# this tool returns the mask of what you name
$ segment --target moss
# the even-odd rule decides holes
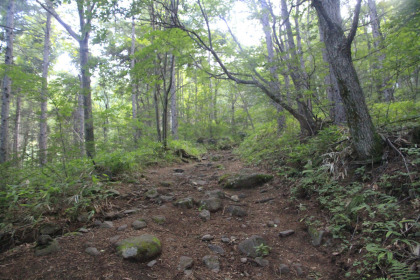
[[[123,240],[117,248],[117,252],[125,258],[134,259],[141,262],[145,262],[155,258],[161,253],[161,243],[159,239],[154,236],[147,234],[139,236]]]

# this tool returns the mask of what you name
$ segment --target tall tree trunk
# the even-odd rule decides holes
[[[77,105],[76,119],[77,123],[76,124],[78,139],[79,146],[81,155],[83,158],[86,154],[86,151],[84,143],[85,135],[85,119],[84,114],[85,116],[84,105],[84,96],[82,92],[82,87],[81,76],[80,79],[80,92],[77,96],[77,101],[78,107]]]
[[[5,75],[3,80],[2,99],[1,121],[0,134],[0,164],[6,162],[8,159],[9,125],[10,102],[11,96],[11,80],[7,73],[9,69],[6,68]],[[5,63],[6,67],[11,67],[13,63],[13,53],[14,31],[14,24],[15,2],[14,0],[9,0],[7,11],[6,22],[6,40]]]
[[[19,165],[18,163],[20,160],[20,155],[19,155],[21,140],[20,136],[21,134],[21,112],[22,114],[21,105],[21,97],[19,92],[16,92],[16,104],[15,123],[13,145],[13,150],[15,158],[17,165]]]
[[[156,124],[157,136],[157,141],[159,142],[163,141],[162,140],[160,125],[160,117],[159,108],[158,97],[160,89],[159,90],[159,86],[156,82],[154,89],[153,95],[153,99],[155,111]]]
[[[376,78],[377,82],[377,89],[379,93],[382,97],[384,101],[389,102],[393,101],[393,89],[389,86],[389,82],[390,78],[383,72],[383,63],[385,59],[385,54],[381,52],[379,55],[378,60],[376,67],[379,71],[379,77]],[[368,0],[369,12],[370,17],[371,21],[372,32],[374,40],[374,46],[377,50],[379,48],[383,40],[383,38],[380,27],[380,20],[377,13],[376,5],[375,0]]]
[[[365,98],[356,72],[352,61],[351,52],[351,44],[356,33],[361,0],[358,1],[352,27],[347,38],[343,33],[340,11],[340,0],[312,0],[312,5],[315,7],[324,37],[328,56],[328,60],[335,73],[340,91],[340,95],[343,100],[345,110],[348,124],[353,141],[354,148],[360,158],[367,159],[377,155],[380,151],[381,147],[380,139],[376,133],[365,102]]]
[[[132,98],[132,111],[133,129],[134,129],[133,133],[134,143],[137,144],[139,139],[140,133],[137,123],[138,119],[138,115],[137,98],[138,100],[137,91],[137,86],[135,81],[134,72],[133,74],[135,64],[135,60],[134,56],[135,52],[135,26],[134,15],[132,18],[131,43],[131,72],[132,70],[131,76]]]
[[[41,101],[40,131],[39,138],[39,158],[41,167],[47,163],[47,98],[48,76],[49,61],[50,49],[50,42],[51,20],[51,14],[47,12],[46,15],[46,25],[44,41],[43,60],[42,78]]]
[[[176,87],[175,70],[171,72],[172,77],[171,92],[171,132],[174,139],[177,140],[179,139],[178,132],[178,119],[177,98],[177,91]],[[175,62],[175,56],[172,55],[172,58]],[[179,82],[179,70],[178,72],[178,84]]]
[[[260,0],[260,4],[262,9],[262,13],[261,22],[263,26],[263,30],[265,35],[266,47],[268,56],[267,57],[268,62],[269,66],[269,70],[271,75],[270,87],[273,92],[280,93],[280,81],[277,72],[277,68],[274,62],[274,52],[273,41],[271,33],[271,27],[269,22],[270,8],[266,0]],[[282,113],[283,109],[279,104],[275,103],[275,106],[278,113],[277,121],[278,127],[278,132],[282,132],[285,127],[285,118]],[[278,94],[279,99],[282,97]]]
[[[325,83],[327,87],[326,89],[327,93],[327,97],[330,103],[330,108],[329,112],[332,120],[335,124],[344,124],[346,121],[345,113],[343,103],[339,93],[339,89],[337,80],[331,65],[328,60],[328,56],[327,51],[324,46],[322,49],[322,54],[324,62],[328,64],[329,70],[328,74],[325,77]],[[319,28],[320,38],[321,42],[324,42],[324,36],[322,28]]]

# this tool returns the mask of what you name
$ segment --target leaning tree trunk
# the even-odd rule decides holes
[[[47,80],[48,76],[49,58],[50,52],[50,42],[51,20],[51,14],[47,12],[46,15],[46,25],[44,42],[43,59],[42,83],[41,96],[41,109],[40,124],[39,147],[39,158],[41,167],[47,163],[47,88],[48,84]]]
[[[10,101],[11,97],[11,84],[12,82],[10,78],[7,74],[7,68],[6,69],[6,73],[3,80],[2,101],[1,119],[0,134],[0,164],[6,162],[8,158],[9,126]],[[13,63],[13,54],[14,24],[15,0],[10,0],[7,11],[6,26],[6,40],[5,63],[6,67],[11,67]]]
[[[351,43],[353,40],[356,32],[361,0],[358,1],[352,27],[348,36],[344,35],[340,13],[340,0],[313,0],[312,4],[315,8],[318,16],[320,27],[324,35],[325,43],[328,55],[328,60],[336,75],[341,97],[343,101],[349,128],[355,150],[360,158],[367,159],[377,155],[380,151],[381,147],[380,139],[377,135],[366,105],[364,94],[352,61],[351,52]]]

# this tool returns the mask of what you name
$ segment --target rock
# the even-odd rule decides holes
[[[166,218],[164,216],[160,215],[155,215],[157,216],[153,216],[152,219],[154,222],[160,225],[164,224],[166,222]]]
[[[106,220],[114,220],[119,219],[123,217],[123,213],[117,212],[106,212],[104,216]]]
[[[247,263],[247,258],[242,258],[240,259],[241,263],[245,263],[243,264]]]
[[[219,272],[220,270],[220,266],[219,261],[217,256],[213,255],[207,255],[202,258],[204,259],[202,259],[207,268],[208,268],[215,272]]]
[[[59,244],[57,240],[54,239],[52,240],[46,244],[35,247],[35,256],[42,256],[50,254],[56,252],[60,250],[60,248]]]
[[[162,195],[159,197],[161,201],[166,202],[170,202],[174,200],[174,197],[172,196],[166,195]]]
[[[295,231],[293,230],[285,230],[287,231],[283,231],[279,233],[279,236],[282,237],[286,237],[291,235],[295,233]]]
[[[248,215],[246,211],[242,207],[238,206],[237,206],[232,205],[227,207],[226,212],[230,214],[232,216],[240,217],[244,217]]]
[[[279,267],[279,274],[282,275],[288,274],[290,271],[290,269],[288,265],[284,264],[280,264]]]
[[[158,197],[159,195],[159,194],[156,188],[151,188],[153,189],[149,189],[145,194],[145,196],[149,199],[153,199]]]
[[[232,195],[230,198],[231,200],[235,202],[239,202],[240,200],[238,195]]]
[[[120,226],[116,229],[119,231],[123,231],[127,229],[128,225],[126,224],[124,224]]]
[[[121,236],[119,235],[115,235],[117,236],[114,236],[109,239],[112,244],[116,244]]]
[[[174,203],[174,205],[182,209],[190,209],[194,207],[193,199],[189,197],[185,198],[178,200]]]
[[[265,267],[269,265],[269,261],[261,257],[256,257],[254,260],[257,265],[263,267]]]
[[[139,209],[128,209],[130,210],[125,210],[123,213],[128,215],[138,213],[139,211]]]
[[[261,256],[261,252],[257,252],[257,248],[262,245],[267,245],[266,241],[261,237],[256,235],[253,236],[241,242],[238,247],[241,252],[247,256],[253,257],[254,258],[260,256]]]
[[[53,241],[53,238],[49,235],[40,235],[37,240],[37,244],[38,246],[47,245]]]
[[[310,236],[312,244],[312,245],[316,247],[321,245],[322,244],[325,233],[325,231],[321,230],[317,230],[317,229],[313,227],[309,227],[308,232]]]
[[[267,224],[268,227],[276,227],[277,225],[273,222],[275,221],[268,221]]]
[[[173,171],[176,173],[184,173],[184,170],[182,169],[174,169]]]
[[[292,264],[293,269],[296,271],[297,276],[302,276],[304,275],[304,271],[302,265],[299,263],[296,263]]]
[[[161,253],[162,249],[160,240],[154,236],[149,234],[144,234],[144,235],[132,237],[118,242],[117,247],[117,253],[125,259],[130,259],[135,260],[141,262],[146,262],[154,259],[158,257]]]
[[[214,252],[223,256],[225,255],[225,250],[221,247],[217,245],[211,244],[209,244],[208,247],[210,250]]]
[[[203,208],[208,210],[211,212],[216,212],[222,209],[223,205],[222,200],[219,198],[215,197],[211,197],[211,198],[201,200],[201,204]]]
[[[102,224],[103,223],[99,220],[95,220],[93,224],[95,227],[100,227]]]
[[[210,191],[206,191],[204,195],[205,200],[206,199],[215,197],[223,199],[224,197],[225,199],[225,193],[221,190],[212,190]]]
[[[259,187],[273,179],[273,175],[261,174],[256,174],[258,173],[251,174],[239,173],[241,174],[231,175],[228,174],[223,176],[219,179],[219,183],[223,188],[240,190],[238,189],[249,189]]]
[[[46,223],[42,225],[41,226],[39,231],[41,235],[53,235],[57,233],[61,230],[61,226],[57,224],[51,223]]]
[[[107,221],[103,222],[100,226],[100,228],[106,228],[104,229],[111,228],[113,227],[113,222],[109,221]]]
[[[141,219],[137,220],[132,223],[132,227],[137,230],[143,229],[143,228],[147,227],[147,223],[143,220],[139,220]]]
[[[193,264],[193,259],[190,257],[185,256],[181,256],[179,262],[178,266],[178,270],[183,271],[187,270],[191,268],[192,268]]]
[[[87,223],[90,219],[90,217],[89,213],[83,212],[85,213],[81,213],[77,218],[77,222],[78,221],[82,223]]]
[[[88,233],[89,231],[89,230],[83,227],[78,230],[78,231],[82,233]]]
[[[210,211],[209,211],[205,209],[201,211],[200,210],[199,217],[204,221],[209,221],[211,216]]]
[[[150,268],[151,268],[158,262],[155,260],[151,260],[153,261],[148,262],[147,266]]]
[[[230,243],[231,240],[227,237],[222,237],[221,240],[223,243]]]
[[[166,181],[162,181],[161,183],[160,181],[160,185],[163,187],[165,187],[169,188],[172,184],[172,182]]]
[[[207,234],[205,235],[200,239],[203,241],[210,241],[214,239],[214,236],[210,235],[211,234]]]
[[[92,256],[96,256],[100,255],[100,253],[97,248],[93,247],[89,247],[85,249],[85,252],[90,255]]]

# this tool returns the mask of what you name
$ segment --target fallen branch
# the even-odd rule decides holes
[[[380,134],[380,135],[383,139],[388,145],[389,146],[397,152],[402,158],[406,169],[411,182],[412,183],[414,182],[411,174],[406,160],[404,156],[399,149],[395,147],[395,145],[388,139],[390,138],[384,137],[384,136]]]

